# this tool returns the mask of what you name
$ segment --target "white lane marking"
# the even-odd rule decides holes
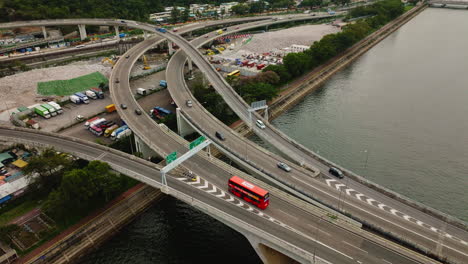
[[[345,241],[341,241],[344,243],[354,248],[364,252],[367,254],[368,254],[368,252],[364,250],[349,243]]]
[[[435,232],[438,232],[438,229],[434,227],[430,227],[431,230]]]
[[[345,191],[347,195],[351,195],[350,192],[355,191],[354,189],[346,189]]]
[[[209,185],[207,181],[205,181],[203,186],[198,186],[197,188],[199,189],[203,189],[208,187]]]
[[[445,236],[449,238],[453,238],[453,236],[447,233],[445,233]]]
[[[417,219],[416,223],[421,226],[425,225],[424,224],[422,221],[418,220]]]
[[[175,178],[180,181],[183,181],[187,178],[183,177],[178,177],[180,178]]]
[[[248,211],[253,212],[254,210],[250,205],[247,209]]]
[[[390,211],[392,214],[397,215],[395,214],[399,211],[397,210],[392,208]]]
[[[461,240],[460,241],[461,243],[465,245],[468,245],[468,242]]]
[[[355,195],[357,199],[361,200],[362,201],[361,197],[366,196],[363,194],[359,193]]]
[[[376,202],[377,201],[371,198],[370,198],[366,199],[366,200],[368,204],[373,205],[372,202]]]
[[[387,263],[392,264],[394,263],[388,261],[384,259],[381,259]]]
[[[225,201],[230,202],[232,202],[236,200],[231,196],[229,196],[229,198]]]
[[[382,210],[384,210],[384,207],[386,207],[386,205],[381,203],[377,205],[379,206],[378,207]]]
[[[326,179],[327,184],[330,186],[331,186],[331,182],[335,182],[337,180],[331,179]]]
[[[412,221],[409,219],[413,218],[407,215],[403,215],[403,218],[408,221]]]
[[[410,229],[397,224],[387,219],[372,213],[357,206],[352,204],[348,201],[342,201],[349,206],[351,206],[366,213],[382,220],[383,221],[387,222],[396,226],[402,229],[417,235],[435,243],[439,242],[428,237],[414,231]],[[324,194],[336,199],[336,197],[300,179],[294,176],[292,176],[293,178],[314,189]],[[443,246],[459,253],[463,255],[468,256],[468,254],[460,251],[451,247],[450,247],[446,245]],[[468,243],[464,241],[462,241],[463,244],[468,245]]]
[[[107,155],[107,152],[103,152],[103,153],[99,155],[99,156],[94,159],[95,160],[100,160],[105,156]]]

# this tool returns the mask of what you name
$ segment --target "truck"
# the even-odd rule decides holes
[[[90,122],[88,127],[91,128],[89,127],[95,126],[95,127],[99,125],[101,123],[107,120],[104,118],[99,118],[95,120],[91,122]]]
[[[70,98],[70,101],[76,104],[80,104],[82,103],[81,99],[77,96],[76,95],[72,95],[68,98]]]
[[[52,101],[48,103],[50,105],[55,108],[55,109],[58,114],[62,114],[63,112],[63,111],[60,105],[57,103],[53,101]]]
[[[104,99],[104,95],[103,91],[99,88],[94,87],[90,89],[92,91],[96,94],[99,99]]]
[[[117,129],[118,129],[119,126],[116,124],[114,124],[114,125],[110,127],[105,130],[104,135],[105,137],[109,137],[112,133],[114,131]]]
[[[224,33],[224,31],[220,29],[219,31],[218,29],[217,33],[216,31],[217,35],[220,35]]]
[[[105,108],[108,113],[110,113],[116,111],[116,107],[115,104],[110,104],[109,106],[108,104]]]
[[[168,31],[164,28],[156,28],[156,30],[162,33],[166,33]]]
[[[80,92],[78,92],[74,94],[75,96],[79,97],[82,103],[88,104],[89,102],[89,101],[88,97],[84,94]]]
[[[98,99],[98,98],[95,92],[91,90],[87,90],[86,92],[85,90],[85,95],[90,98],[93,99]]]
[[[263,64],[258,64],[257,66],[257,70],[262,70],[266,65],[262,63]]]
[[[162,107],[156,106],[158,107],[154,107],[151,111],[150,109],[150,116],[152,116],[154,118],[161,119],[166,116],[172,114],[172,112],[171,111],[166,109]]]
[[[144,96],[148,94],[147,93],[146,89],[142,88],[137,88],[137,94]]]
[[[160,80],[159,85],[160,86],[166,88],[167,88],[167,82],[164,80]]]
[[[98,120],[100,118],[96,116],[97,117],[94,117],[86,121],[84,125],[86,128],[89,128],[90,124],[94,121]]]
[[[34,112],[39,115],[43,117],[44,118],[49,119],[51,117],[49,112],[48,111],[48,110],[41,106],[37,106],[34,108]]]
[[[336,13],[336,12],[330,9],[327,9],[327,13],[330,15],[335,15]]]
[[[125,126],[122,126],[112,132],[110,137],[112,140],[116,140],[118,135],[122,132],[127,129],[129,129],[127,125],[123,125]]]
[[[95,135],[99,137],[99,136],[103,135],[103,129],[97,126],[91,125],[93,126],[90,126],[89,130]]]
[[[46,109],[47,109],[49,113],[52,117],[57,115],[57,113],[54,107],[51,106],[47,104],[42,104],[41,106]]]
[[[115,140],[119,140],[119,139],[123,138],[132,134],[132,131],[128,128],[126,129],[121,132],[116,136]]]

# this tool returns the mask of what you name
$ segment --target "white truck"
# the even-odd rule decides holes
[[[74,95],[72,95],[68,98],[70,98],[70,101],[76,104],[81,104],[82,101],[81,100],[78,96]]]
[[[98,98],[95,92],[90,90],[86,90],[88,91],[85,91],[85,95],[92,99],[98,99]]]
[[[55,108],[58,114],[62,114],[63,112],[63,110],[59,104],[53,101],[49,102],[48,103],[48,104]]]
[[[102,122],[106,121],[106,119],[104,118],[99,118],[91,122],[88,126],[88,128],[92,128],[91,127],[101,123]]]
[[[125,129],[126,130],[120,132],[116,137],[115,140],[118,140],[124,137],[128,136],[132,134],[132,131],[129,128]]]
[[[147,92],[146,89],[142,88],[137,88],[137,94],[145,96],[146,94],[147,96]]]

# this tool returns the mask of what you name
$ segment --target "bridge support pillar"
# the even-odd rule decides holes
[[[46,28],[45,26],[42,26],[42,31],[44,39],[48,38],[47,37],[47,33]]]
[[[246,236],[246,237],[264,264],[285,264],[300,263],[295,260],[277,251],[276,250],[262,244],[256,237],[249,235]]]
[[[177,122],[178,134],[183,137],[192,133],[196,132],[192,126],[186,121],[180,112],[181,111],[180,108],[177,108],[176,111]]]
[[[83,40],[87,38],[87,35],[85,25],[78,25],[80,36],[81,40]]]
[[[173,46],[173,42],[169,40],[168,41],[168,47],[169,55],[171,55],[175,52]]]
[[[143,158],[147,159],[151,157],[159,157],[159,155],[155,152],[142,140],[135,134],[133,134],[135,141],[135,146],[131,146],[136,150],[134,151],[141,153]]]
[[[193,67],[193,63],[191,58],[189,56],[188,58],[188,66],[190,75],[192,75]]]
[[[143,31],[144,39],[146,40],[148,38],[148,34],[147,31]]]
[[[114,26],[116,37],[117,40],[121,40],[120,39],[119,27],[118,26]]]

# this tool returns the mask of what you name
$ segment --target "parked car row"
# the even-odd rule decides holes
[[[113,140],[117,140],[123,137],[127,136],[131,134],[131,130],[125,125],[120,126],[113,121],[107,120],[104,118],[95,117],[86,121],[84,125],[90,132],[99,137],[100,136],[109,137]]]

